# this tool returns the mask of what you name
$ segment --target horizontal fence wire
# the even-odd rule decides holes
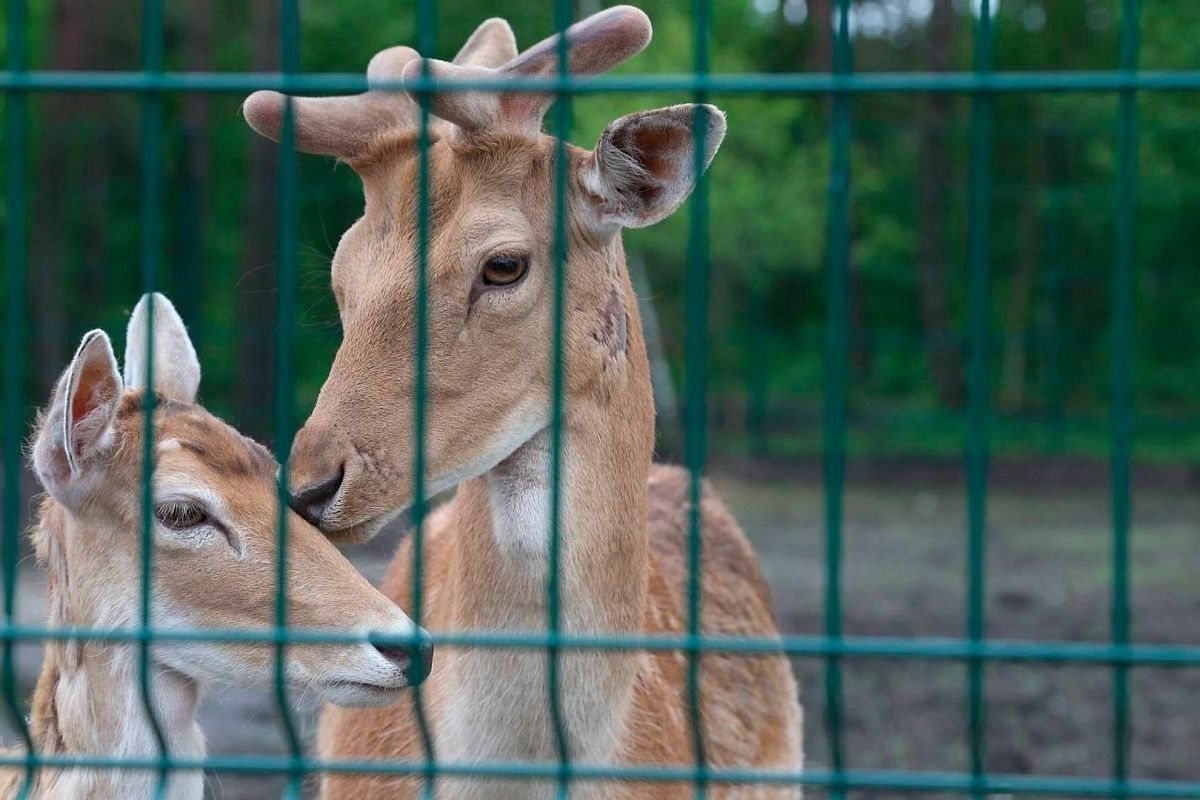
[[[1042,662],[1092,664],[1126,663],[1131,666],[1200,667],[1200,645],[1127,644],[989,639],[977,641],[940,637],[919,638],[848,636],[837,638],[806,636],[757,637],[613,634],[604,636],[484,631],[434,632],[404,636],[373,635],[290,629],[282,632],[235,629],[103,629],[76,627],[13,626],[0,630],[0,638],[15,641],[71,641],[134,642],[147,640],[166,645],[194,642],[266,644],[284,643],[313,646],[363,643],[410,648],[420,643],[463,648],[544,649],[550,647],[573,650],[777,654],[801,657],[822,657],[830,655],[875,658],[909,657],[942,660],[978,659],[1017,662]]]
[[[977,779],[956,773],[916,771],[846,770],[839,775],[817,769],[794,772],[768,770],[708,768],[704,777],[709,783],[722,784],[798,785],[868,791],[963,793],[977,791],[987,794],[1050,795],[1085,797],[1111,797],[1118,796],[1146,798],[1200,798],[1200,782],[1137,780],[1120,782],[1109,779],[987,774]],[[311,772],[338,774],[483,777],[498,778],[557,778],[564,769],[558,762],[439,762],[431,767],[423,761],[366,761],[309,759],[305,764]],[[600,766],[572,762],[566,769],[567,778],[576,781],[692,782],[696,769],[690,766]],[[290,769],[290,757],[263,756],[173,760],[172,768],[183,770],[205,769],[223,773],[257,774],[285,772]],[[37,766],[145,771],[159,769],[158,759],[48,756],[34,759]],[[25,762],[21,756],[0,755],[0,766],[23,766]]]
[[[666,92],[802,94],[889,93],[1051,92],[1056,93],[1139,91],[1200,91],[1200,71],[1143,71],[1127,72],[1091,71],[1031,72],[958,73],[880,72],[840,76],[829,74],[715,74],[704,76],[681,74],[597,77],[536,77],[505,79],[442,80],[423,77],[404,82],[380,80],[369,87],[382,90],[448,91],[567,92],[572,94]],[[288,93],[340,94],[367,91],[367,80],[359,74],[313,74],[180,72],[152,74],[116,71],[4,71],[0,73],[0,90],[51,91],[130,91],[242,93],[266,88]]]
[[[1200,798],[1200,782],[1130,779],[1128,766],[1129,728],[1128,669],[1140,666],[1200,668],[1200,646],[1142,644],[1131,642],[1129,554],[1131,487],[1134,202],[1136,196],[1137,92],[1200,90],[1200,71],[1138,71],[1137,66],[1138,1],[1122,0],[1120,67],[1116,71],[996,72],[991,69],[993,26],[987,0],[977,20],[975,66],[971,72],[854,73],[848,0],[838,0],[829,74],[710,74],[708,49],[710,11],[705,0],[694,3],[695,63],[691,74],[583,77],[568,74],[566,36],[560,40],[556,76],[433,82],[427,74],[403,83],[381,81],[370,88],[414,91],[421,109],[416,422],[413,618],[421,621],[424,464],[429,176],[429,100],[433,91],[551,91],[560,95],[553,126],[561,139],[556,151],[554,394],[548,633],[464,632],[394,637],[294,629],[287,626],[287,448],[291,438],[292,347],[297,251],[297,162],[291,106],[285,109],[277,188],[278,224],[275,445],[281,452],[276,628],[267,630],[158,630],[151,625],[152,544],[153,393],[147,393],[143,490],[141,626],[123,631],[19,625],[16,615],[25,326],[27,93],[35,92],[133,92],[141,94],[142,280],[147,293],[157,288],[162,235],[162,96],[167,93],[242,93],[263,88],[292,93],[352,93],[368,89],[362,74],[298,74],[298,8],[294,0],[282,4],[280,73],[164,72],[161,2],[148,0],[143,16],[143,72],[27,71],[25,2],[9,0],[6,67],[0,74],[6,109],[5,337],[3,549],[4,604],[2,689],[8,709],[27,746],[24,753],[0,755],[0,766],[33,770],[39,767],[139,770],[157,773],[156,793],[164,795],[171,770],[201,769],[233,773],[276,773],[290,776],[289,797],[300,797],[302,777],[319,772],[424,776],[428,795],[437,775],[555,780],[563,797],[572,781],[689,782],[702,797],[710,784],[792,784],[827,788],[835,798],[850,790],[1113,797]],[[691,471],[687,634],[578,636],[560,630],[560,451],[563,445],[563,320],[568,258],[566,228],[566,152],[572,96],[584,94],[688,92],[700,103],[719,93],[832,96],[830,145],[824,409],[826,564],[825,635],[743,639],[700,634],[701,480],[704,465],[708,228],[702,172],[705,129],[697,113],[695,143],[698,183],[691,209],[688,268],[688,466]],[[1109,642],[988,640],[984,623],[988,420],[986,367],[994,95],[1019,92],[1097,92],[1118,94],[1111,455],[1113,522],[1112,636]],[[972,95],[969,265],[971,311],[968,426],[967,617],[964,639],[846,636],[842,630],[841,542],[846,450],[851,144],[850,96],[874,93],[951,93]],[[305,757],[286,694],[284,660],[287,647],[365,643],[415,648],[422,645],[545,650],[557,762],[445,762],[435,755],[418,690],[414,694],[426,757],[417,761],[322,760]],[[681,652],[689,656],[688,691],[696,763],[689,765],[637,766],[590,765],[572,760],[558,694],[558,658],[561,650]],[[21,642],[46,641],[132,642],[140,651],[141,692],[162,756],[130,759],[44,755],[33,750],[17,695],[13,647]],[[1114,763],[1111,778],[999,775],[986,771],[984,665],[989,662],[1104,665],[1113,667]],[[793,772],[713,767],[704,759],[698,667],[705,652],[825,658],[827,724],[833,768]],[[149,646],[201,642],[270,644],[276,651],[275,690],[288,744],[288,755],[188,759],[171,756],[159,729],[149,684]],[[863,770],[846,767],[842,726],[841,660],[848,658],[906,658],[963,662],[967,665],[969,773]],[[422,52],[433,51],[432,2],[418,3]],[[555,2],[555,23],[562,32],[571,20],[570,2]],[[152,385],[153,358],[148,358],[146,383]],[[155,352],[149,324],[146,352]]]

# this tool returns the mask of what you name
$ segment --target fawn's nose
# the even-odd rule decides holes
[[[292,509],[312,525],[319,527],[326,511],[339,490],[344,478],[344,468],[339,467],[336,473],[309,485],[289,497],[289,504]]]
[[[416,686],[423,682],[431,672],[433,657],[433,645],[429,643],[423,643],[417,646],[405,646],[375,645],[376,649],[386,658],[401,669],[405,675],[409,686]]]

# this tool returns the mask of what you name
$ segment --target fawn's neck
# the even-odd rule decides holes
[[[585,391],[566,397],[561,455],[558,596],[560,600],[560,630],[574,635],[640,631],[646,611],[649,569],[646,518],[648,477],[654,439],[653,400],[635,296],[625,279],[619,351],[614,350],[598,379]],[[487,474],[462,484],[455,500],[458,513],[457,547],[447,585],[453,625],[464,629],[543,631],[548,630],[550,558],[552,443],[549,429],[535,436]],[[446,750],[470,758],[554,759],[555,744],[548,710],[545,649],[467,651],[449,667]],[[634,653],[566,650],[561,657],[559,692],[571,755],[591,762],[609,759],[619,742],[642,656]]]
[[[93,756],[120,759],[153,759],[159,755],[158,742],[143,702],[140,679],[140,649],[133,644],[90,641],[53,641],[47,645],[31,711],[31,731],[39,753],[67,756]],[[187,677],[152,662],[150,669],[151,698],[167,748],[173,757],[189,760],[204,758],[205,744],[196,720],[199,687]],[[114,613],[118,600],[104,608],[97,608],[90,595],[86,603],[73,595],[74,586],[66,557],[67,537],[56,536],[50,545],[49,620],[50,627],[128,628],[136,626],[136,614]],[[135,799],[154,797],[158,775],[151,771],[121,769],[63,769],[42,780],[45,797],[116,797]],[[171,772],[165,796],[173,800],[199,800],[203,793],[203,775],[200,771]]]

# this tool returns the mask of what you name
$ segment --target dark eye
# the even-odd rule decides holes
[[[483,266],[481,275],[483,284],[491,286],[501,286],[512,285],[524,277],[528,268],[528,256],[517,254],[498,254],[489,257]]]
[[[180,502],[167,502],[156,505],[154,509],[155,516],[159,523],[170,529],[179,530],[195,527],[209,521],[208,515],[202,507],[194,503]]]

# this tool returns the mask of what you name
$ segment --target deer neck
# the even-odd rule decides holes
[[[140,649],[131,644],[90,641],[53,641],[47,645],[31,711],[31,730],[38,752],[69,756],[95,756],[128,759],[156,758],[160,751],[142,700],[139,665]],[[90,534],[86,531],[72,531],[66,536],[50,536],[49,627],[129,628],[137,625],[136,611],[121,611],[121,598],[114,597],[106,604],[68,569],[66,550],[73,538]],[[189,678],[153,662],[150,666],[151,695],[160,727],[172,757],[190,760],[204,758],[205,744],[196,720],[199,693],[197,685]],[[155,796],[158,775],[145,771],[101,769],[64,769],[43,778],[44,797],[96,797],[147,798]],[[198,800],[203,795],[203,776],[199,771],[171,772],[165,796],[174,800]]]
[[[623,268],[614,279],[614,299],[595,321],[594,341],[605,356],[599,376],[565,392],[559,463],[558,568],[563,630],[588,633],[639,629],[644,609],[648,566],[646,520],[647,486],[654,440],[654,414],[648,364],[633,291]],[[461,487],[458,501],[463,513],[462,551],[454,565],[462,582],[454,595],[460,623],[495,628],[542,629],[546,624],[546,594],[552,551],[553,431],[549,426],[534,435],[491,470]],[[619,338],[612,316],[621,313]]]
[[[558,585],[560,630],[572,634],[601,634],[641,630],[648,593],[647,484],[654,438],[654,414],[647,359],[634,294],[623,268],[614,280],[614,299],[597,322],[595,341],[606,359],[598,378],[568,392],[562,418],[560,477]],[[553,456],[552,431],[540,431],[489,472],[462,485],[456,498],[458,532],[446,597],[452,608],[452,626],[464,629],[540,631],[548,630]],[[467,652],[450,667],[448,698],[464,712],[450,714],[448,747],[472,758],[554,758],[554,742],[549,733],[545,650]],[[606,760],[617,745],[641,660],[640,654],[564,651],[560,673],[560,690],[569,742],[576,758]],[[505,675],[505,686],[497,685],[497,675]]]

